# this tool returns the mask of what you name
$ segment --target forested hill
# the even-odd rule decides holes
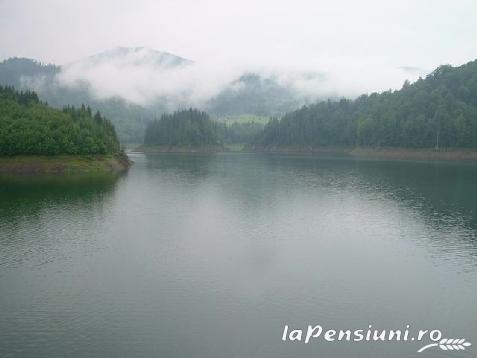
[[[32,84],[28,82],[34,79],[42,79],[49,82],[53,81],[55,75],[60,72],[60,67],[52,64],[46,64],[33,60],[25,58],[11,58],[0,62],[0,85],[7,86],[12,86],[18,89],[21,88],[28,87]]]
[[[406,81],[401,90],[363,95],[355,100],[328,101],[305,107],[287,114],[280,120],[274,119],[269,122],[262,133],[256,139],[255,144],[263,146],[320,146],[337,145],[342,146],[407,147],[420,148],[477,147],[477,60],[459,67],[441,66],[424,79],[420,79],[412,84]]]
[[[207,114],[196,109],[190,109],[177,111],[171,114],[163,114],[159,120],[151,121],[148,125],[145,133],[144,144],[147,146],[206,146],[219,144],[219,136],[218,138],[219,127],[217,123],[211,120]]]
[[[79,154],[117,154],[121,151],[113,125],[98,112],[93,115],[91,108],[83,106],[80,108],[66,107],[62,110],[54,109],[40,102],[36,93],[31,91],[19,92],[10,87],[0,87],[0,155],[45,155],[68,154],[74,155]]]

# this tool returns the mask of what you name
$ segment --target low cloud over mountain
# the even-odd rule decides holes
[[[322,71],[286,67],[230,64],[219,61],[196,62],[173,54],[144,47],[118,47],[60,66],[42,64],[33,60],[13,58],[0,63],[0,84],[8,84],[20,88],[36,89],[42,99],[55,106],[88,104],[103,111],[115,123],[122,138],[140,136],[144,126],[133,122],[143,122],[166,111],[193,106],[207,111],[216,116],[247,114],[277,116],[319,99],[338,98],[343,96],[352,97],[366,91],[366,86],[371,89],[382,86],[378,79],[369,83],[370,73],[365,68],[376,68],[365,64],[347,64],[346,70],[337,63],[331,65],[317,65]],[[397,85],[409,77],[418,77],[415,70],[411,75],[407,67],[381,70],[387,82],[391,78]]]

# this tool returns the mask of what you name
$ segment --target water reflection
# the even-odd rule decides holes
[[[90,232],[104,223],[104,219],[111,207],[118,182],[122,176],[115,175],[77,176],[24,176],[20,175],[8,176],[0,176],[0,264],[4,269],[9,266],[19,264],[33,257],[41,257],[40,261],[55,256],[56,251],[55,247],[63,242],[80,237],[84,242],[91,238]]]
[[[467,166],[444,167],[425,164],[376,162],[236,154],[204,156],[134,155],[135,164],[125,179],[90,182],[2,182],[0,209],[0,357],[15,352],[20,357],[186,357],[209,358],[234,356],[255,358],[274,357],[390,357],[419,357],[417,344],[281,344],[280,339],[284,323],[300,327],[319,323],[330,328],[362,328],[371,323],[380,328],[399,328],[408,323],[417,328],[437,328],[453,337],[477,337],[476,309],[477,271],[475,251],[474,168]],[[462,357],[472,357],[472,351],[460,352]]]
[[[192,182],[206,178],[210,173],[214,166],[218,163],[216,159],[216,155],[212,154],[151,154],[145,155],[146,165],[147,169],[152,173],[156,174],[160,172],[162,176],[166,176],[172,180],[179,177],[182,181],[186,178]]]
[[[389,215],[402,222],[388,223],[400,231],[400,236],[429,246],[442,253],[447,252],[465,256],[465,260],[472,258],[472,262],[466,264],[476,265],[477,251],[477,192],[474,187],[477,176],[477,166],[469,164],[370,161],[328,158],[233,154],[213,156],[160,155],[147,157],[147,167],[159,169],[156,175],[166,178],[171,185],[175,185],[179,177],[202,181],[202,187],[214,188],[210,195],[220,195],[225,197],[222,202],[235,203],[236,214],[245,222],[258,222],[268,215],[268,220],[274,221],[273,212],[282,207],[293,216],[293,210],[300,211],[324,209],[320,216],[346,219],[346,215],[355,216],[362,212],[362,218],[370,221],[390,218],[376,209],[387,211]],[[298,202],[301,207],[294,207],[293,202]],[[359,205],[369,205],[361,210]],[[309,208],[303,207],[309,201]],[[415,225],[421,225],[418,231]]]
[[[226,326],[211,336],[228,343],[227,353],[241,352],[240,356],[300,357],[319,356],[338,357],[417,356],[413,347],[361,346],[350,350],[348,346],[276,346],[277,333],[283,326],[283,322],[299,325],[318,322],[334,327],[373,324],[388,328],[407,321],[414,326],[434,327],[468,336],[476,335],[477,327],[467,314],[475,315],[475,305],[471,302],[476,289],[477,260],[475,238],[475,205],[472,179],[476,173],[475,166],[395,162],[360,161],[306,157],[266,156],[225,154],[211,157],[192,159],[202,174],[194,185],[188,185],[191,178],[198,178],[184,167],[181,159],[176,166],[177,156],[166,159],[168,164],[164,170],[158,169],[145,182],[150,200],[167,205],[171,212],[161,210],[153,225],[143,220],[142,225],[159,231],[160,260],[169,264],[165,270],[185,281],[168,285],[180,292],[189,292],[194,298],[173,296],[165,304],[173,313],[181,307],[196,306],[189,314],[179,315],[184,325],[192,315],[212,331],[218,321],[204,316],[216,310],[234,324],[244,347],[225,336]],[[171,349],[171,356],[190,355],[197,347],[197,342],[191,341],[199,328],[195,326],[187,329],[184,349]],[[204,347],[196,355],[221,356]],[[213,337],[206,342],[213,346]]]

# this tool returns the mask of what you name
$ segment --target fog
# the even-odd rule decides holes
[[[362,93],[400,87],[405,79],[415,80],[419,75],[425,75],[425,70],[410,71],[402,68],[381,66],[376,62],[372,62],[348,64],[335,62],[331,65],[325,63],[317,64],[316,68],[294,67],[277,64],[266,65],[252,64],[227,64],[214,61],[202,62],[193,62],[173,67],[160,66],[147,58],[152,49],[141,49],[141,50],[120,58],[112,58],[107,57],[93,61],[89,58],[65,65],[57,80],[59,85],[71,87],[86,83],[90,88],[91,93],[98,99],[105,99],[113,97],[120,97],[132,103],[140,105],[149,105],[162,98],[173,108],[192,105],[201,106],[225,90],[240,92],[245,89],[245,83],[238,81],[243,74],[258,74],[263,81],[271,80],[279,86],[287,89],[298,98],[313,100],[326,98],[345,97],[353,98]],[[377,71],[381,76],[374,76]]]
[[[353,97],[362,93],[400,88],[405,79],[414,80],[442,64],[460,65],[477,57],[477,44],[474,37],[477,32],[476,3],[470,0],[459,1],[458,6],[453,2],[444,0],[390,1],[365,0],[358,2],[339,0],[252,1],[202,0],[104,0],[100,1],[22,0],[10,1],[0,0],[0,58],[19,56],[64,65],[64,70],[57,80],[63,85],[72,86],[85,80],[98,98],[120,96],[134,103],[145,104],[159,97],[195,104],[210,99],[244,73],[258,73],[264,78],[272,78],[302,96],[314,98],[333,96]],[[139,65],[129,58],[90,66],[81,60],[117,46],[144,47],[167,52],[192,60],[194,64],[166,70],[146,62]]]

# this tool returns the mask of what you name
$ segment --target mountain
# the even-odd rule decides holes
[[[287,114],[280,120],[271,120],[255,144],[266,147],[291,146],[311,147],[316,146],[347,146],[433,148],[437,149],[448,148],[477,148],[477,60],[458,67],[448,65],[440,66],[425,78],[421,78],[412,84],[406,81],[400,90],[363,95],[355,100],[328,101],[305,107]]]
[[[21,89],[31,89],[36,91],[42,100],[53,106],[60,108],[67,105],[79,106],[83,103],[97,109],[113,122],[117,129],[118,135],[123,142],[142,142],[146,125],[151,120],[159,117],[162,113],[193,106],[209,112],[216,117],[245,114],[266,116],[279,115],[297,108],[307,101],[291,86],[272,76],[265,77],[256,73],[244,73],[222,78],[213,70],[210,74],[201,72],[202,68],[192,61],[173,54],[144,47],[117,47],[61,66],[50,64],[43,64],[35,60],[22,58],[13,58],[0,62],[0,85],[9,85]]]
[[[42,63],[31,59],[23,58],[11,58],[0,62],[0,85],[9,86],[13,86],[17,88],[21,88],[26,87],[24,83],[33,78],[47,77],[51,79],[60,72],[61,68],[58,66],[50,64],[42,64]]]
[[[263,116],[277,116],[296,108],[303,104],[303,99],[297,97],[296,93],[286,86],[280,85],[276,79],[272,78],[266,78],[254,73],[246,73],[230,83],[224,90],[207,102],[206,107],[209,112],[218,116],[222,116],[244,114],[251,114]]]
[[[193,61],[175,55],[167,52],[159,51],[145,47],[115,47],[115,48],[90,56],[78,61],[74,62],[73,65],[90,66],[94,67],[104,64],[117,63],[124,66],[139,67],[148,65],[158,67],[164,69],[170,69],[180,66],[184,66],[193,64]]]

